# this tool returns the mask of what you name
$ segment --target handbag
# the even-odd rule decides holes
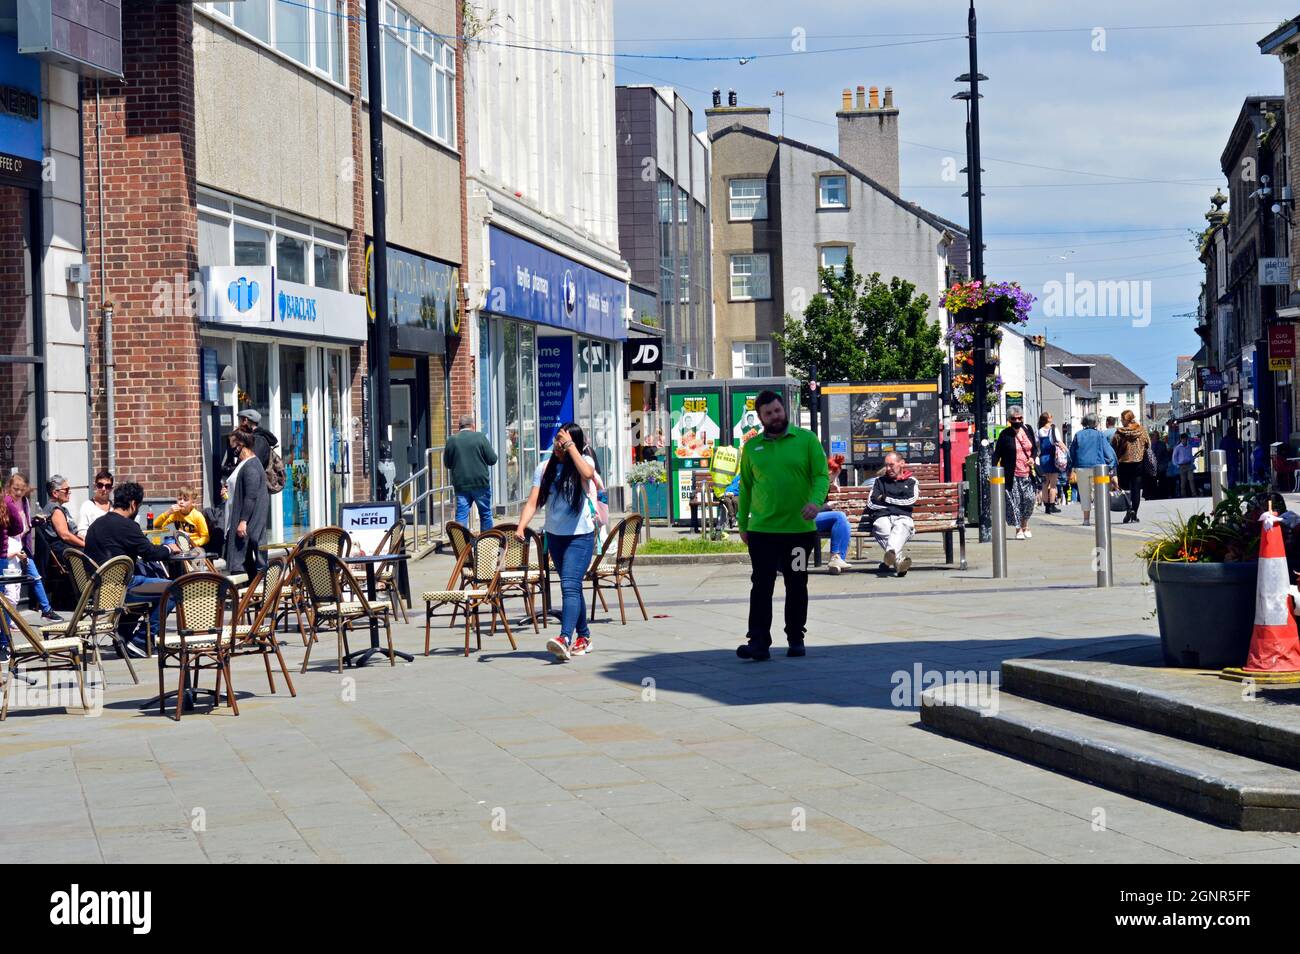
[[[1131,508],[1130,498],[1127,491],[1121,490],[1111,490],[1109,493],[1109,508],[1111,512],[1128,512]]]
[[[1053,428],[1052,439],[1053,459],[1058,472],[1065,473],[1069,468],[1069,455],[1063,443],[1056,438],[1055,430]]]
[[[1158,464],[1153,450],[1149,442],[1145,451],[1143,463],[1143,471],[1146,475],[1154,477],[1158,471]]]

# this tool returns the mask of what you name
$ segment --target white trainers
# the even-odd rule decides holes
[[[1023,539],[1032,539],[1032,533],[1028,528],[1023,531]]]
[[[1015,539],[1020,540],[1026,539],[1025,530],[1017,528],[1015,536]]]
[[[547,641],[546,646],[547,650],[557,659],[561,661],[569,661],[571,657],[570,650],[567,640],[560,638],[552,638]]]
[[[827,564],[828,572],[832,575],[837,575],[843,570],[852,568],[852,564],[841,557],[837,554],[832,554]]]

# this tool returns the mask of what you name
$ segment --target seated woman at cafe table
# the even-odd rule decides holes
[[[187,486],[179,489],[176,503],[154,519],[154,529],[162,529],[170,525],[174,525],[188,536],[195,547],[202,548],[209,542],[209,529],[203,513],[196,505],[200,495],[197,489]]]

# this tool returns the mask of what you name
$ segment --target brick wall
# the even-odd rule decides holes
[[[349,236],[349,283],[352,293],[366,294],[365,258],[365,192],[368,171],[363,168],[363,136],[367,135],[361,93],[361,75],[360,18],[364,16],[364,5],[358,0],[349,0],[347,20],[349,73],[348,86],[354,93],[352,104],[353,206],[353,226]],[[363,422],[352,437],[353,500],[368,500],[370,495],[370,476],[364,462],[364,443],[367,438]],[[352,417],[362,423],[362,381],[368,374],[369,355],[367,346],[349,349],[352,375],[351,383]]]
[[[202,481],[197,321],[184,292],[197,267],[197,213],[195,195],[194,71],[192,49],[193,7],[157,0],[124,0],[123,7],[124,81],[103,81],[97,115],[94,80],[83,83],[87,249],[94,279],[86,292],[94,306],[87,331],[92,367],[92,467],[107,464],[107,432],[101,303],[112,303],[116,413],[116,478],[143,482],[147,496],[170,494],[179,483]],[[96,123],[102,124],[102,146],[96,144]],[[101,249],[106,273],[100,277]],[[102,159],[103,181],[99,179],[98,164]]]
[[[29,324],[26,317],[29,308],[27,246],[29,191],[15,187],[0,186],[0,354],[9,355],[30,353]],[[31,365],[0,364],[0,475],[7,475],[12,467],[24,472],[30,482],[36,480],[30,444],[32,435],[30,429],[33,374]]]
[[[469,260],[468,204],[465,126],[465,95],[464,78],[467,71],[465,60],[467,44],[464,38],[463,4],[456,3],[456,30],[457,38],[456,109],[457,146],[460,157],[459,181],[460,191],[461,265],[461,286],[458,296],[462,324],[459,337],[449,342],[446,360],[450,362],[450,394],[451,414],[453,422],[462,414],[475,414],[475,355],[473,345],[475,329],[470,327],[467,287]]]

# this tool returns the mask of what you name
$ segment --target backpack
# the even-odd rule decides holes
[[[282,491],[286,484],[287,478],[286,469],[282,459],[277,450],[272,447],[265,470],[269,494],[273,495]]]

